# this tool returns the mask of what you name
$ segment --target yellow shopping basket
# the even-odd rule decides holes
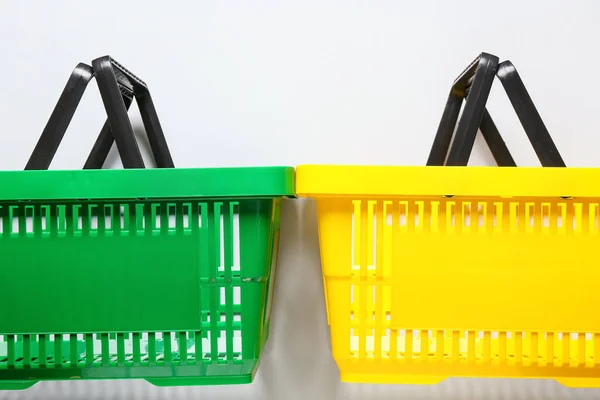
[[[436,383],[448,377],[507,377],[552,378],[570,387],[600,387],[600,318],[595,314],[600,304],[599,231],[600,189],[591,183],[600,181],[600,169],[563,168],[563,162],[513,65],[483,52],[454,82],[426,167],[301,166],[297,168],[297,194],[317,199],[322,263],[333,354],[343,381],[381,383]],[[500,79],[544,168],[517,168],[485,106],[495,74]],[[478,126],[500,167],[466,167]],[[464,97],[466,102],[454,136],[453,134]]]

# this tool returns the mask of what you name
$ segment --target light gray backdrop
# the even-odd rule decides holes
[[[177,167],[287,165],[315,163],[423,165],[451,84],[456,75],[482,50],[515,62],[568,166],[595,166],[599,164],[600,78],[597,74],[600,6],[598,1],[296,1],[72,1],[0,1],[0,169],[22,169],[75,63],[109,54],[148,81]],[[254,384],[230,387],[156,388],[142,381],[41,383],[24,392],[0,393],[1,399],[148,399],[202,398],[207,399],[395,399],[399,398],[482,399],[532,399],[600,398],[600,390],[569,390],[552,381],[450,379],[436,386],[387,386],[340,384],[338,368],[331,359],[320,272],[315,207],[311,200],[285,202],[271,336]],[[96,85],[91,85],[51,168],[80,168],[104,119]],[[539,165],[501,87],[497,82],[488,106],[519,165]],[[470,163],[484,165],[493,161],[479,138]],[[139,113],[133,112],[134,124],[139,125]],[[120,167],[113,153],[110,165]]]

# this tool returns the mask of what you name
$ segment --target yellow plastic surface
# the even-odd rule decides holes
[[[598,217],[600,210],[600,169],[556,168],[440,167],[375,167],[301,166],[297,169],[297,195],[317,199],[322,261],[333,352],[344,381],[383,383],[436,383],[447,377],[511,377],[552,378],[571,387],[600,387],[600,242]]]

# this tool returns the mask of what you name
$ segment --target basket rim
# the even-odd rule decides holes
[[[294,167],[274,166],[270,167],[187,168],[175,168],[94,170],[50,170],[0,171],[0,201],[76,200],[141,199],[212,198],[229,198],[260,197],[264,198],[294,196]]]
[[[328,198],[337,197],[357,197],[414,196],[443,197],[450,196],[491,197],[523,197],[566,198],[579,197],[600,198],[600,187],[592,182],[600,182],[600,168],[485,167],[417,166],[367,166],[345,165],[298,165],[296,169],[296,193],[298,197]]]

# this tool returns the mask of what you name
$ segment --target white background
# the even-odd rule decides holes
[[[568,166],[595,166],[599,164],[600,78],[597,72],[600,31],[600,2],[594,1],[316,1],[137,1],[0,1],[0,170],[23,168],[74,65],[109,53],[149,83],[177,167],[292,165],[312,163],[424,165],[452,80],[479,52],[486,51],[515,63]],[[569,390],[552,381],[451,379],[435,386],[399,386],[342,384],[330,354],[329,333],[325,317],[314,203],[307,200],[289,201],[284,204],[278,274],[270,337],[255,383],[244,386],[176,388],[156,388],[143,381],[123,381],[40,383],[25,392],[0,392],[0,398],[112,399],[183,398],[224,399],[395,399],[399,398],[482,399],[532,399],[600,398],[600,390]],[[80,168],[105,118],[95,84],[91,84],[51,168]],[[519,165],[539,165],[498,81],[489,100],[489,109]],[[491,157],[479,138],[470,164],[491,164]],[[140,116],[133,112],[134,125],[139,132]],[[120,167],[114,153],[109,166]]]

